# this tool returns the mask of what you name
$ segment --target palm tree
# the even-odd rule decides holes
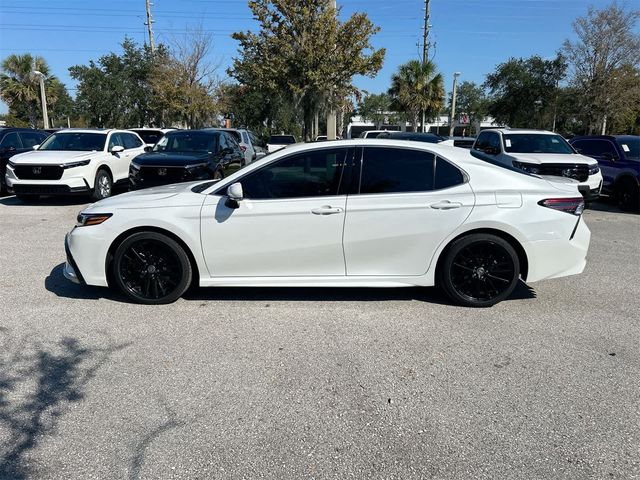
[[[10,110],[25,112],[28,117],[30,125],[35,127],[40,114],[39,91],[39,81],[33,74],[34,69],[41,72],[47,77],[49,74],[49,67],[44,59],[38,56],[34,57],[30,54],[19,55],[13,54],[3,60],[0,66],[2,70],[0,74],[0,98],[8,105]]]
[[[436,72],[435,64],[430,61],[423,63],[416,60],[412,60],[400,66],[397,73],[392,76],[392,83],[388,93],[392,98],[394,108],[407,114],[411,120],[415,131],[417,130],[418,120],[421,112],[425,112],[426,116],[431,117],[438,113],[444,104],[444,81],[442,75]]]

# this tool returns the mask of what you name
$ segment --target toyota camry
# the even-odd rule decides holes
[[[176,184],[132,192],[92,204],[78,215],[77,224],[65,239],[67,259],[65,277],[80,284],[118,288],[133,301],[152,305],[177,301],[191,284],[205,287],[226,286],[390,287],[439,285],[457,305],[487,308],[509,297],[519,281],[534,282],[583,272],[591,234],[582,217],[584,202],[576,187],[518,170],[496,166],[475,158],[466,150],[445,145],[391,140],[357,140],[289,146],[223,179]]]

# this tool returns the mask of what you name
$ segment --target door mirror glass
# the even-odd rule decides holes
[[[147,153],[152,151],[153,149],[153,147],[148,145],[144,147],[144,151],[147,152]]]
[[[123,146],[118,145],[111,147],[111,153],[114,154],[122,152],[125,150]]]

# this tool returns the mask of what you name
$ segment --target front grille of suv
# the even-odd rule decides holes
[[[63,168],[57,165],[18,165],[13,169],[18,179],[29,180],[59,180],[63,174]]]
[[[540,164],[540,174],[543,175],[558,176],[570,178],[583,182],[587,180],[589,176],[589,167],[585,164]]]

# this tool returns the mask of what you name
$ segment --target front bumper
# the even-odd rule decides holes
[[[69,233],[65,237],[65,245],[66,261],[65,266],[63,272],[64,277],[74,283],[79,284],[85,285],[86,283],[71,253],[69,246]]]
[[[599,198],[602,186],[601,182],[597,188],[592,188],[588,185],[578,185],[578,189],[581,194],[586,202],[591,202],[596,200]]]

